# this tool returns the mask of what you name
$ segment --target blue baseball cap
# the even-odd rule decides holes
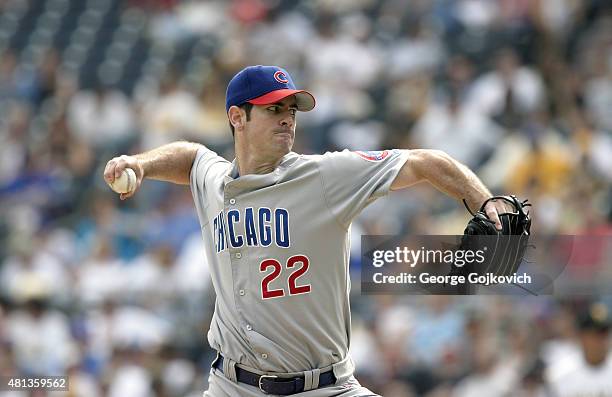
[[[275,103],[291,95],[295,95],[297,107],[299,111],[311,111],[315,106],[315,99],[313,95],[307,91],[297,89],[287,71],[277,66],[266,66],[259,65],[246,67],[235,75],[228,84],[226,95],[226,112],[232,106],[238,106],[248,102],[255,105],[263,105]]]

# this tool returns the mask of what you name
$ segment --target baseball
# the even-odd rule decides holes
[[[126,168],[118,178],[115,178],[114,182],[110,184],[112,190],[118,193],[129,193],[133,191],[136,187],[137,178],[135,172],[130,168]]]

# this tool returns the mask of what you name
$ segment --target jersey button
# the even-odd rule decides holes
[[[242,256],[241,253],[236,253],[235,256],[237,259],[241,259]]]
[[[246,328],[249,332],[250,331],[252,330],[252,326],[251,325],[247,325]]]
[[[233,205],[236,203],[236,200],[232,198],[232,199],[229,200],[229,202],[232,206]]]
[[[241,289],[240,291],[239,289],[239,294],[240,296],[244,296],[245,294],[245,290]]]
[[[261,355],[262,359],[267,359],[268,357],[269,356],[265,353],[264,353]]]

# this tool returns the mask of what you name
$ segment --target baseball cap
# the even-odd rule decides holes
[[[578,327],[582,330],[588,330],[607,331],[610,329],[612,320],[608,309],[603,303],[596,303],[591,305],[578,316]]]
[[[277,66],[268,66],[258,65],[246,67],[235,75],[228,84],[226,95],[226,112],[232,106],[238,106],[247,102],[257,105],[263,105],[277,102],[291,95],[295,95],[298,110],[303,111],[309,111],[313,109],[315,105],[315,99],[313,95],[307,91],[297,89],[287,71]]]

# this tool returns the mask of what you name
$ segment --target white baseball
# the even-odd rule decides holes
[[[115,178],[114,182],[110,184],[112,190],[118,193],[129,193],[133,191],[136,187],[137,178],[135,172],[130,168],[125,168],[119,178]]]

